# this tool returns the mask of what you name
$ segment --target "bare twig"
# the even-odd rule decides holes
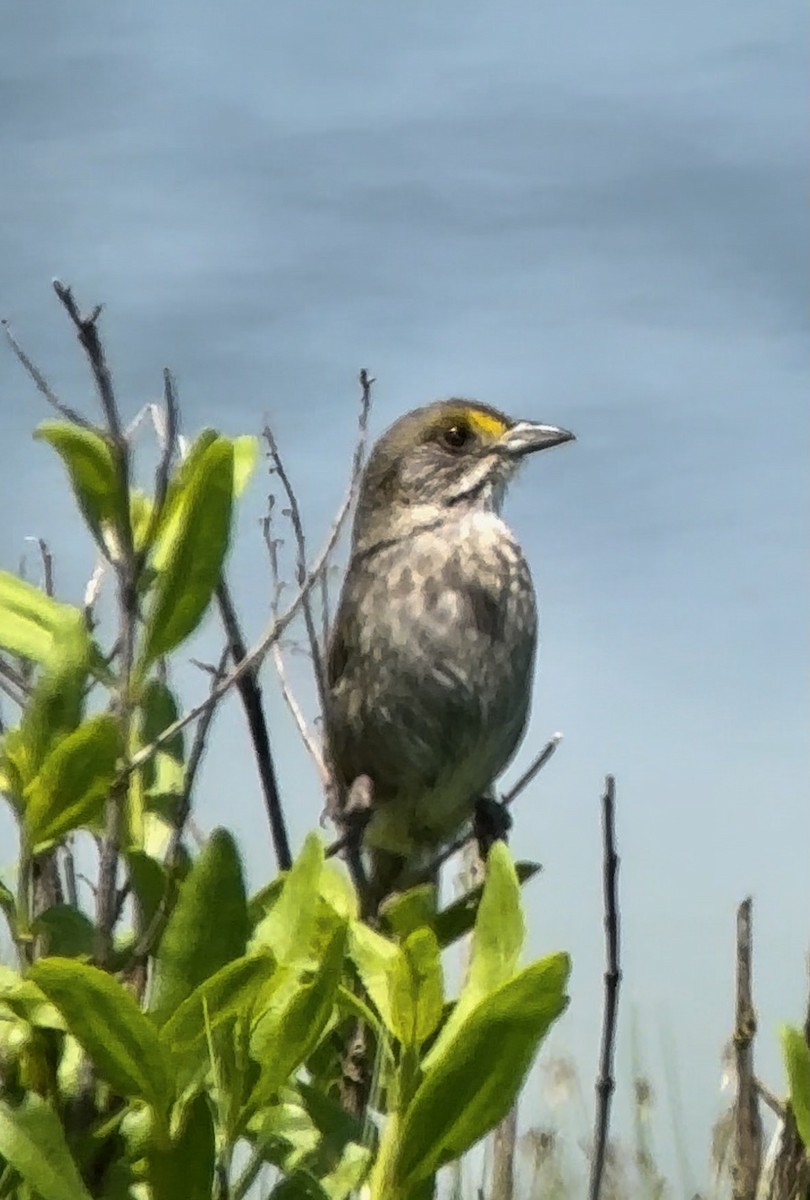
[[[512,787],[502,796],[502,802],[506,807],[512,804],[545,766],[556,751],[563,738],[562,733],[555,733]]]
[[[344,507],[339,513],[328,538],[305,583],[291,602],[278,618],[272,618],[256,644],[248,650],[245,656],[205,699],[169,725],[148,745],[135,754],[125,769],[125,774],[144,765],[168,742],[180,731],[199,719],[247,673],[256,669],[276,640],[280,638],[296,616],[303,596],[316,585],[320,572],[336,544],[347,511]]]
[[[39,537],[36,539],[40,552],[43,568],[43,589],[48,597],[53,597],[55,593],[54,586],[53,557],[47,544],[43,538]]]
[[[517,1117],[518,1107],[516,1102],[493,1132],[492,1163],[491,1200],[513,1200],[515,1193],[515,1176],[517,1133]]]
[[[613,776],[607,776],[602,801],[604,918],[606,949],[606,968],[604,976],[604,1004],[599,1073],[596,1083],[597,1100],[595,1122],[594,1145],[592,1155],[589,1194],[590,1200],[600,1200],[607,1149],[611,1100],[614,1089],[613,1064],[618,1002],[618,993],[621,976],[619,964],[619,912],[617,892],[617,877],[619,861],[615,846],[615,782]]]
[[[784,1120],[786,1113],[786,1104],[781,1100],[760,1080],[756,1078],[755,1083],[756,1091],[759,1097],[763,1102],[774,1114],[780,1120]]]
[[[296,494],[282,459],[273,433],[268,424],[264,427],[263,435],[267,444],[274,471],[281,483],[288,503],[287,511],[296,543],[296,582],[299,588],[307,577],[307,555],[306,542],[300,510]],[[320,707],[324,712],[326,701],[326,685],[324,661],[325,646],[321,644],[315,623],[311,593],[302,601],[301,610],[306,630]],[[279,651],[277,642],[273,651]]]
[[[177,447],[179,423],[179,409],[173,376],[166,367],[163,372],[164,388],[165,422],[159,424],[154,414],[160,411],[157,405],[151,407],[154,427],[161,446],[161,454],[155,476],[154,498],[140,559],[145,560],[162,516],[167,494],[173,458]]]
[[[119,544],[114,561],[118,587],[118,605],[121,648],[119,685],[116,705],[124,747],[129,746],[129,728],[132,714],[131,679],[134,662],[138,609],[137,591],[140,566],[134,547],[129,505],[130,483],[130,450],[118,408],[111,375],[97,325],[102,309],[98,304],[86,315],[80,312],[70,287],[55,279],[52,286],[74,325],[90,366],[106,422],[121,500],[117,528]],[[112,935],[117,913],[116,886],[119,857],[122,810],[127,790],[127,777],[126,773],[113,783],[106,805],[105,831],[100,844],[96,911],[97,959],[104,966],[112,952]]]
[[[0,692],[5,693],[19,708],[24,709],[30,688],[26,681],[22,679],[10,664],[0,657]]]
[[[125,437],[119,414],[111,376],[102,344],[98,334],[97,323],[102,311],[102,305],[96,305],[89,314],[82,314],[77,305],[70,286],[63,284],[59,279],[53,279],[54,291],[68,313],[76,328],[79,340],[89,360],[108,428],[113,441],[119,445],[125,444]]]
[[[2,320],[2,325],[7,339],[15,355],[49,405],[67,420],[83,428],[89,429],[93,427],[91,422],[82,415],[61,401],[50,386],[42,373],[19,344],[11,330],[8,321]]]
[[[324,787],[328,787],[330,779],[321,747],[306,719],[288,678],[281,642],[277,642],[270,648],[283,699],[295,723],[304,746],[315,764]],[[273,537],[272,524],[272,516],[274,505],[274,499],[272,495],[268,499],[268,511],[262,522],[263,534],[269,557],[273,586],[271,604],[271,614],[278,616],[284,585],[280,577],[278,554],[279,540]]]
[[[736,959],[737,964],[735,1029],[733,1036],[737,1085],[737,1093],[734,1108],[733,1150],[731,1168],[733,1200],[754,1200],[760,1172],[762,1148],[762,1132],[753,1062],[753,1042],[756,1030],[756,1018],[753,1004],[752,981],[752,899],[748,896],[739,906],[737,913]]]
[[[292,859],[288,835],[278,788],[268,729],[264,714],[257,669],[246,672],[237,679],[236,685],[246,715],[260,779],[278,867],[281,871],[289,869]],[[248,657],[248,651],[224,577],[217,590],[218,604],[232,659],[236,667]]]
[[[321,716],[325,716],[328,697],[328,685],[325,660],[329,634],[327,562],[319,576],[321,607],[321,633],[317,629],[310,593],[301,606],[312,663]],[[271,651],[283,698],[292,716],[306,749],[315,763],[324,788],[328,791],[332,785],[332,777],[318,738],[307,721],[290,683],[280,642],[276,641]],[[296,547],[295,580],[300,588],[306,576],[307,549],[302,519],[296,493],[281,456],[272,430],[266,425],[264,432],[273,471],[279,478],[289,506],[284,511],[291,523]],[[360,373],[361,400],[348,494],[344,505],[349,510],[353,505],[361,479],[373,379],[364,368]],[[273,612],[277,615],[283,586],[278,565],[278,547],[281,543],[270,533],[274,499],[271,495],[263,524],[265,540],[268,548],[274,584]]]
[[[166,742],[170,741],[179,731],[197,720],[247,672],[257,667],[273,644],[279,639],[298,613],[302,601],[316,585],[335,547],[348,514],[354,504],[359,484],[371,397],[371,386],[374,381],[365,371],[361,371],[361,407],[349,486],[343,501],[337,513],[324,546],[310,570],[306,580],[284,612],[277,617],[272,617],[258,642],[221,682],[210,696],[170,725],[149,745],[139,751],[126,768],[127,772],[141,766],[152,758]]]

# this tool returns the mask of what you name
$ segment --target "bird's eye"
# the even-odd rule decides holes
[[[457,450],[462,448],[470,441],[470,430],[466,425],[458,423],[449,426],[442,432],[442,439],[447,448],[453,450]]]

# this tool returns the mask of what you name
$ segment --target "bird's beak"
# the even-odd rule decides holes
[[[575,439],[575,435],[569,431],[555,426],[524,421],[518,421],[507,430],[500,440],[498,448],[511,457],[517,458],[529,453],[550,448]]]

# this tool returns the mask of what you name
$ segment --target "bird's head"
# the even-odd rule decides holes
[[[397,420],[378,440],[369,457],[361,482],[354,536],[355,542],[384,537],[392,522],[405,522],[408,528],[423,525],[453,509],[459,511],[470,508],[498,509],[510,478],[527,455],[574,439],[573,433],[555,426],[514,419],[487,405],[466,399],[449,399],[409,412]]]

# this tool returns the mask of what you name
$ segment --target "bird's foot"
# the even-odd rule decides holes
[[[501,840],[507,841],[513,822],[507,808],[493,796],[481,796],[476,802],[473,820],[473,832],[478,844],[479,856],[485,861],[494,842]]]

